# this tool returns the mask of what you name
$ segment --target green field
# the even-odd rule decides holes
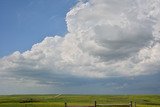
[[[160,95],[61,95],[57,97],[54,97],[58,95],[51,95],[14,95],[4,96],[0,96],[0,107],[64,107],[64,102],[67,102],[68,105],[94,105],[94,102],[96,99],[97,103],[114,104],[128,104],[130,101],[137,102],[137,107],[160,107]],[[102,107],[104,106],[99,106]]]

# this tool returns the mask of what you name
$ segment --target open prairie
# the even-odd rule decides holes
[[[51,95],[16,95],[0,96],[0,107],[64,107],[64,103],[67,102],[68,105],[94,105],[94,101],[97,101],[97,103],[106,104],[127,104],[131,101],[133,101],[133,106],[135,101],[137,106],[138,107],[160,107],[160,95],[70,95],[65,94],[59,95],[53,94]],[[102,107],[104,106],[99,106]]]

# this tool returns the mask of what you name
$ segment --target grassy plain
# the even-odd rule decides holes
[[[94,102],[96,99],[97,103],[114,104],[127,104],[131,101],[135,102],[137,103],[137,107],[160,107],[160,95],[72,95],[66,94],[56,97],[54,97],[58,95],[51,94],[53,95],[18,95],[0,96],[0,107],[64,107],[64,102],[67,102],[68,105],[94,105]],[[100,107],[102,107],[101,105]]]

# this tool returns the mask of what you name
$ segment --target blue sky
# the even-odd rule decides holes
[[[44,93],[51,94],[55,93],[76,94],[160,94],[160,46],[160,0],[140,0],[142,1],[136,0],[87,0],[0,0],[0,79],[0,90],[0,94],[40,94]]]
[[[67,31],[66,24],[65,20],[66,14],[77,2],[77,0],[15,0],[17,1],[9,0],[0,0],[0,15],[1,13],[0,20],[0,38],[1,36],[0,43],[0,57],[2,57],[10,54],[17,50],[21,52],[23,52],[31,48],[33,44],[37,43],[41,41],[47,36],[55,35],[59,35],[64,36],[64,35]]]

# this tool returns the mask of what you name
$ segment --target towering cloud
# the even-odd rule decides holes
[[[160,72],[160,4],[160,0],[89,0],[86,2],[80,2],[68,12],[66,16],[66,20],[68,32],[64,37],[58,36],[47,37],[41,42],[33,45],[31,49],[25,52],[21,53],[17,51],[10,55],[4,57],[0,59],[0,76],[11,78],[19,78],[35,80],[41,83],[48,83],[54,82],[56,85],[63,78],[75,77],[92,78],[124,77],[144,75],[148,75]]]

